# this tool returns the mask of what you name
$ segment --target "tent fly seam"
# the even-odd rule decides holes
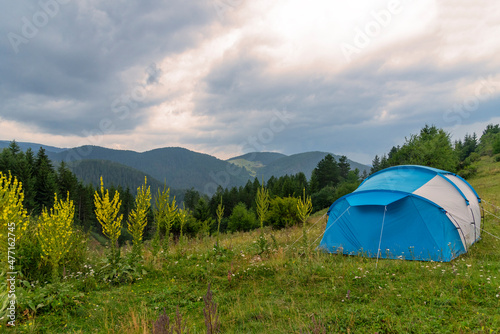
[[[336,218],[334,222],[327,228],[326,228],[324,232],[319,235],[321,236],[319,236],[311,243],[309,247],[313,244],[329,230],[335,223],[336,222],[346,213],[344,212],[348,212],[348,211],[351,206],[348,206],[340,216]],[[328,225],[328,222],[327,223]]]
[[[461,227],[458,223],[457,221],[451,213],[447,212],[446,211],[446,215],[450,217],[450,219],[456,224],[454,224],[457,230],[459,230],[461,235],[462,235],[463,241],[463,243],[465,247],[465,251],[468,252],[468,247],[467,240],[465,237],[465,235]]]
[[[316,221],[307,231],[308,232],[320,221],[328,214],[326,213]],[[287,248],[291,247],[300,240],[303,236],[302,234],[292,245],[286,247],[285,249],[289,249]]]
[[[477,233],[476,220],[472,209],[470,205],[467,206],[469,207],[473,220],[471,224],[472,225],[474,225],[474,242],[478,241],[477,240]]]
[[[387,204],[384,208],[384,213],[382,223],[380,237],[379,242],[377,256],[376,267],[376,269],[378,265],[378,261],[380,256],[380,251],[382,237],[384,225],[386,213],[387,211]]]

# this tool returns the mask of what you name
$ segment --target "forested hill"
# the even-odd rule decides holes
[[[317,165],[326,155],[331,154],[325,152],[314,151],[291,155],[289,156],[278,153],[268,152],[254,152],[226,160],[239,166],[247,168],[252,175],[267,180],[272,176],[279,177],[286,175],[294,175],[302,171],[309,179],[312,172]],[[365,170],[369,173],[370,167],[353,161],[348,159],[348,161],[352,170],[358,168],[361,175]],[[338,161],[342,158],[340,156],[332,154],[333,157]]]
[[[193,188],[203,193],[214,193],[218,185],[225,187],[243,186],[252,177],[244,168],[240,168],[209,155],[195,152],[183,148],[173,147],[157,149],[141,153],[131,151],[117,150],[94,146],[84,146],[57,153],[53,152],[47,152],[50,160],[70,162],[81,160],[109,160],[133,168],[149,175],[172,188],[179,189],[188,189]]]
[[[278,178],[285,175],[293,175],[302,172],[308,179],[316,165],[329,153],[321,152],[309,152],[287,156],[283,154],[274,152],[253,152],[224,161],[210,155],[191,151],[185,148],[173,147],[162,148],[140,153],[135,151],[110,149],[97,146],[87,146],[65,149],[39,144],[17,142],[22,151],[31,148],[33,152],[37,152],[40,147],[44,148],[49,159],[57,163],[64,160],[80,180],[97,186],[101,175],[107,184],[120,185],[126,189],[127,185],[133,192],[143,181],[144,175],[148,176],[149,184],[165,184],[173,189],[193,189],[212,196],[219,185],[225,188],[244,186],[248,180],[252,180],[257,177],[266,181],[272,176]],[[348,160],[352,169],[358,168],[361,174],[370,167]],[[10,142],[0,142],[0,148],[9,146]],[[342,158],[337,155],[333,155],[338,162]]]
[[[16,142],[21,150],[26,151],[29,147],[33,152],[37,153],[40,148],[42,148],[47,152],[61,152],[67,149],[63,148],[62,148],[46,145],[34,143],[24,142]],[[0,140],[0,151],[5,148],[9,147],[12,141]]]
[[[163,188],[164,184],[151,176],[134,168],[126,166],[122,164],[106,160],[83,160],[75,162],[69,163],[66,165],[75,175],[80,180],[85,184],[91,184],[94,188],[98,189],[100,185],[100,177],[102,176],[105,181],[107,186],[116,186],[129,187],[131,191],[134,195],[137,188],[144,184],[144,177],[147,176],[147,182],[155,192],[159,188]]]

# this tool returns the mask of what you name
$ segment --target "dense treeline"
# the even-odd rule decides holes
[[[76,203],[75,219],[78,224],[84,227],[89,228],[94,218],[92,205],[93,187],[85,185],[77,180],[76,176],[63,163],[56,169],[48,158],[44,149],[40,148],[36,155],[30,148],[23,152],[14,140],[7,148],[3,149],[0,153],[0,170],[6,174],[10,172],[14,177],[15,175],[22,184],[24,195],[24,205],[28,212],[33,215],[40,215],[44,207],[52,207],[54,199],[54,194],[57,193],[59,198],[65,198],[67,193],[70,192],[70,199]]]
[[[258,227],[255,198],[258,190],[264,185],[270,194],[270,208],[265,224],[278,228],[300,223],[297,213],[297,200],[303,195],[311,197],[314,212],[330,206],[336,199],[355,190],[362,180],[367,177],[367,173],[360,174],[358,169],[351,170],[347,157],[341,156],[338,161],[329,153],[317,165],[309,177],[302,173],[271,178],[264,184],[257,178],[250,180],[243,186],[224,189],[220,186],[213,196],[209,197],[192,188],[182,194],[172,192],[170,200],[176,195],[177,202],[184,206],[188,213],[184,232],[192,236],[213,233],[219,228],[221,232],[229,231],[250,230]],[[75,204],[75,222],[87,231],[101,232],[101,228],[95,217],[93,198],[96,189],[92,183],[79,180],[63,161],[56,169],[42,147],[36,154],[30,149],[23,152],[16,143],[12,142],[9,147],[0,152],[0,171],[16,176],[23,185],[25,207],[31,215],[39,215],[44,207],[52,207],[55,192],[61,198],[65,198],[68,191]],[[483,155],[494,155],[500,153],[500,125],[489,124],[479,139],[476,134],[466,135],[463,140],[452,142],[448,133],[434,126],[425,126],[418,134],[409,136],[402,146],[393,147],[388,154],[374,157],[371,173],[391,166],[403,164],[416,164],[430,166],[458,173],[467,178],[475,173],[474,163]],[[134,208],[135,189],[111,186],[109,188],[111,194],[118,192],[122,203],[119,213],[126,217]],[[145,237],[150,238],[154,232],[153,216],[151,210],[148,214],[148,224],[145,231]],[[221,202],[225,208],[220,226],[215,223],[217,219],[216,211]],[[101,164],[94,167],[97,183],[99,168],[111,168],[113,164]],[[158,181],[152,180],[153,204],[159,186]],[[179,234],[180,226],[176,220],[172,226],[172,234]],[[120,241],[130,239],[129,235],[124,231]],[[134,182],[139,180],[135,177]]]
[[[451,136],[442,129],[432,126],[427,125],[416,135],[411,135],[402,146],[392,147],[388,154],[384,154],[382,157],[376,156],[372,163],[371,174],[388,167],[405,164],[415,164],[429,166],[457,173],[466,178],[476,174],[476,168],[473,163],[483,156],[487,155],[491,156],[500,153],[500,128],[499,124],[488,124],[479,140],[475,132],[472,135],[466,134],[463,140],[451,141]]]
[[[9,146],[0,152],[0,171],[6,174],[10,173],[21,182],[24,194],[24,206],[30,215],[38,217],[44,208],[52,208],[54,200],[54,194],[57,194],[58,198],[65,198],[69,192],[70,199],[75,203],[75,221],[76,225],[87,231],[92,229],[99,231],[95,217],[93,199],[95,188],[90,184],[86,184],[79,180],[63,161],[57,168],[48,157],[44,149],[40,148],[36,155],[29,147],[24,153],[14,140]],[[133,207],[134,196],[129,188],[124,189],[120,186],[116,187],[110,186],[111,193],[118,189],[122,203],[121,212],[125,217]]]
[[[338,162],[330,153],[319,162],[308,180],[305,174],[301,172],[294,175],[287,175],[277,178],[272,176],[264,185],[256,178],[252,181],[248,181],[245,186],[226,189],[219,187],[216,193],[210,198],[203,196],[192,189],[185,194],[185,205],[193,211],[193,216],[198,220],[215,220],[215,214],[218,203],[223,202],[226,209],[220,231],[228,230],[233,231],[242,229],[246,230],[257,227],[256,214],[256,195],[259,188],[263,185],[267,188],[271,198],[269,215],[266,220],[267,224],[277,228],[298,224],[300,220],[297,215],[297,201],[300,196],[311,196],[313,205],[313,212],[329,206],[338,198],[354,190],[366,175],[359,176],[359,169],[351,170],[346,156],[341,157]],[[245,223],[241,223],[242,219]]]
[[[55,192],[59,198],[64,198],[68,192],[75,205],[75,223],[87,231],[101,232],[101,228],[95,217],[93,197],[98,184],[99,176],[97,172],[103,168],[110,168],[113,164],[91,164],[91,169],[96,172],[94,182],[79,180],[67,165],[63,162],[56,168],[42,147],[36,155],[29,149],[23,152],[15,141],[0,153],[0,171],[6,173],[10,172],[22,182],[25,194],[24,205],[31,215],[38,216],[44,207],[52,208]],[[312,197],[314,211],[328,206],[337,198],[355,189],[360,181],[359,170],[351,171],[345,155],[337,162],[331,154],[320,161],[310,177],[310,182],[304,173],[279,177],[271,177],[264,186],[268,189],[270,196],[270,211],[265,223],[279,228],[299,223],[297,215],[297,198],[304,194]],[[192,188],[181,195],[177,192],[172,192],[171,201],[175,194],[178,203],[182,201],[189,213],[184,232],[195,236],[200,233],[213,233],[217,228],[215,223],[217,206],[222,202],[225,208],[220,228],[221,232],[228,231],[249,230],[257,227],[256,208],[255,198],[258,190],[263,184],[256,178],[243,186],[224,189],[220,186],[211,198]],[[122,202],[119,213],[126,217],[134,208],[135,189],[111,186],[107,187],[113,195],[117,190]],[[149,212],[145,237],[150,238],[153,234],[153,215]],[[173,222],[172,233],[178,234],[180,229],[178,222]],[[120,238],[121,242],[131,238],[124,230]],[[154,179],[152,186],[154,197],[159,186]],[[77,168],[84,167],[80,164]]]

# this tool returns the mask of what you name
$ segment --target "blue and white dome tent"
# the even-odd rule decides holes
[[[381,258],[400,258],[410,260],[449,261],[468,251],[469,247],[480,238],[481,226],[481,200],[470,184],[458,175],[434,168],[414,165],[403,165],[384,169],[370,176],[352,193],[342,197],[333,203],[328,212],[328,222],[319,247],[330,252]]]

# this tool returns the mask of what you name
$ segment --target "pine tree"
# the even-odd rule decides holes
[[[339,168],[339,172],[341,180],[345,180],[349,177],[348,176],[350,169],[350,165],[346,156],[344,155],[339,158],[339,162],[338,164]]]
[[[38,152],[36,157],[34,174],[35,178],[34,186],[35,194],[34,200],[35,204],[35,208],[34,209],[35,213],[41,213],[44,207],[51,207],[53,203],[53,196],[57,191],[56,176],[51,163],[43,148],[41,147]]]
[[[335,187],[339,183],[340,173],[339,166],[332,154],[328,154],[319,162],[314,170],[315,184],[316,189],[313,190],[316,192],[327,186],[331,186]]]

